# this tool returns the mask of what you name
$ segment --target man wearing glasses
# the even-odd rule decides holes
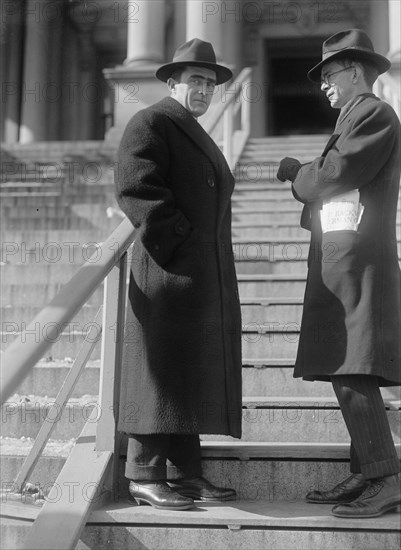
[[[311,491],[306,498],[309,503],[335,503],[331,513],[339,517],[360,518],[375,517],[396,509],[401,502],[399,471],[400,465],[380,390],[380,386],[399,386],[401,382],[401,354],[400,271],[398,261],[396,230],[397,203],[400,181],[400,123],[393,109],[372,93],[372,86],[378,75],[390,69],[390,61],[375,52],[368,36],[360,29],[351,29],[335,34],[323,43],[323,60],[308,72],[308,78],[319,83],[332,108],[341,109],[336,127],[321,156],[302,166],[297,159],[286,158],[281,161],[277,176],[282,181],[291,180],[294,197],[305,205],[300,224],[311,231],[311,243],[301,331],[294,376],[309,380],[331,381],[351,439],[350,460],[351,476],[328,491]]]

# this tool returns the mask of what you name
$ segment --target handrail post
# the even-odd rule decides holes
[[[99,397],[99,406],[100,415],[97,426],[95,447],[97,451],[112,451],[114,455],[112,478],[110,482],[114,498],[118,498],[118,475],[120,438],[116,430],[117,426],[120,386],[120,377],[124,331],[125,310],[127,281],[127,252],[121,258],[118,263],[111,271],[105,281],[104,292],[103,327],[103,333],[101,353],[101,363]]]
[[[223,148],[223,152],[225,156],[230,169],[232,168],[233,150],[233,133],[234,123],[233,119],[234,113],[234,104],[230,103],[224,113]]]
[[[241,94],[242,99],[241,102],[241,130],[244,131],[247,136],[249,136],[251,128],[251,104],[243,94]],[[244,83],[243,88],[251,83],[248,77]]]

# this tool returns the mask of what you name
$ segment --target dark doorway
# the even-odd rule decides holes
[[[307,77],[307,72],[320,61],[321,40],[310,38],[296,39],[266,41],[265,55],[268,87],[267,124],[268,135],[277,135],[332,133],[339,111],[331,108],[324,94],[320,89],[319,84],[312,83]]]

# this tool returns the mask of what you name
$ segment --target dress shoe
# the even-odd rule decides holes
[[[169,487],[166,482],[162,481],[142,483],[138,483],[134,481],[130,481],[129,486],[129,493],[133,500],[139,505],[144,504],[148,504],[158,509],[171,510],[186,510],[194,507],[193,499],[182,496]]]
[[[352,475],[337,485],[333,489],[326,491],[320,491],[316,490],[309,492],[306,496],[306,501],[310,503],[327,504],[335,504],[352,501],[359,497],[368,486],[369,482],[360,474],[352,474]]]
[[[346,518],[368,518],[377,517],[389,511],[396,511],[397,506],[401,504],[401,497],[400,482],[398,474],[372,480],[369,485],[357,499],[349,503],[338,504],[331,509],[334,516]]]
[[[216,487],[203,477],[195,477],[197,478],[185,479],[180,479],[173,482],[168,482],[170,487],[183,496],[191,498],[195,500],[208,501],[227,501],[236,499],[236,491],[230,488]]]

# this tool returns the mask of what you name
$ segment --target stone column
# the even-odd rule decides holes
[[[3,6],[3,26],[1,30],[1,81],[2,89],[1,118],[3,122],[1,139],[8,143],[14,143],[18,141],[20,120],[21,78],[22,48],[23,16],[23,8],[21,0],[17,0],[13,3],[9,2]]]
[[[47,116],[48,120],[47,135],[47,140],[60,140],[62,135],[61,128],[61,111],[63,103],[62,99],[63,93],[62,81],[63,53],[63,49],[68,47],[65,41],[65,35],[64,31],[66,24],[63,11],[62,0],[53,0],[53,6],[58,8],[58,13],[54,12],[54,16],[49,26],[49,48],[47,56],[48,72],[48,83],[46,96],[47,102]]]
[[[103,74],[113,91],[114,99],[114,126],[106,135],[107,140],[118,141],[129,119],[140,110],[159,100],[167,94],[167,89],[164,83],[157,80],[154,75],[156,70],[164,62],[165,28],[165,0],[137,0],[133,2],[128,2],[127,13],[120,11],[123,20],[128,21],[127,57],[123,64],[112,69],[104,69]]]
[[[389,48],[389,31],[388,33],[389,18],[388,3],[384,2],[381,0],[374,0],[370,2],[370,23],[367,31],[372,40],[376,52],[386,56]]]
[[[389,0],[389,50],[387,55],[392,63],[390,72],[399,86],[401,82],[401,36],[399,23],[401,16],[401,5],[400,0]]]
[[[389,0],[389,53],[390,57],[396,57],[400,62],[401,46],[401,35],[400,31],[401,9],[401,5],[400,0]]]
[[[161,63],[164,58],[164,28],[165,6],[164,0],[137,0],[134,2],[128,2],[128,32],[126,65],[138,64]]]
[[[26,8],[25,21],[26,26],[22,88],[22,102],[21,121],[19,141],[23,143],[46,140],[47,135],[46,96],[47,72],[47,59],[49,42],[47,0],[28,0]]]
[[[97,80],[97,66],[96,49],[93,36],[98,6],[88,4],[88,9],[84,9],[79,5],[74,6],[69,11],[70,18],[74,23],[74,28],[76,32],[77,50],[77,68],[79,75],[79,93],[77,99],[77,108],[79,120],[79,124],[77,138],[81,140],[87,140],[94,139],[96,121],[100,125],[100,120],[96,120],[102,98],[102,94],[99,83]]]
[[[223,25],[225,13],[221,12],[226,3],[221,0],[215,0],[212,2],[206,2],[202,0],[186,0],[187,12],[186,35],[186,40],[190,40],[196,38],[212,43],[216,54],[216,58],[221,61],[223,60]]]
[[[186,0],[187,17],[186,28],[186,40],[190,40],[193,38],[199,38],[205,41],[212,43],[216,56],[217,60],[230,66],[233,71],[240,68],[239,63],[241,56],[241,35],[242,7],[241,3],[236,0],[214,0],[209,2],[202,0]]]

